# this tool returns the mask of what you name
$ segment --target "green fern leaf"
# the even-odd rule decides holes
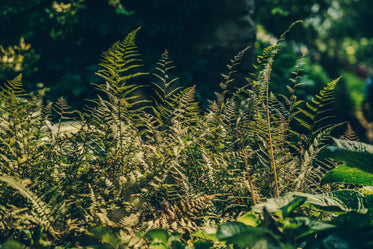
[[[23,87],[22,80],[22,74],[19,75],[13,79],[8,81],[7,82],[4,86],[5,87],[1,87],[1,95],[11,97],[17,97],[15,98],[22,97],[27,96],[27,95]]]
[[[301,126],[305,128],[308,134],[309,138],[314,137],[320,130],[324,129],[333,125],[333,122],[329,121],[333,117],[331,107],[334,99],[333,95],[336,86],[341,77],[340,77],[327,84],[327,86],[322,89],[310,102],[306,102],[305,106],[302,108],[297,106],[298,113],[303,115],[298,115],[294,118]]]
[[[32,203],[34,208],[36,212],[39,216],[42,223],[51,234],[51,235],[55,237],[55,239],[58,234],[57,233],[52,226],[53,222],[51,219],[51,213],[52,213],[47,204],[43,202],[40,198],[28,189],[25,187],[14,178],[10,176],[2,175],[4,176],[0,176],[0,181],[7,183],[9,186],[15,189],[23,196],[28,199]]]
[[[107,52],[103,53],[103,59],[99,64],[103,69],[99,70],[96,74],[100,76],[105,79],[107,84],[111,87],[113,91],[121,97],[124,98],[130,93],[138,86],[129,84],[129,80],[143,76],[148,74],[146,73],[138,71],[144,66],[141,63],[140,54],[135,43],[136,34],[140,28],[138,28],[129,34],[121,41],[117,41]],[[105,84],[99,88],[105,91]]]

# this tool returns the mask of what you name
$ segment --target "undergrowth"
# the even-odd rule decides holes
[[[163,228],[180,233],[185,240],[196,230],[233,219],[247,211],[254,205],[288,192],[321,193],[331,189],[329,185],[320,186],[320,179],[327,170],[335,167],[338,163],[317,158],[334,127],[332,120],[333,93],[339,79],[329,82],[311,101],[297,100],[297,89],[301,84],[301,58],[296,71],[286,86],[289,92],[287,96],[270,92],[272,62],[279,51],[280,43],[269,47],[258,58],[255,72],[247,78],[247,86],[232,91],[229,86],[235,81],[234,75],[245,54],[243,50],[231,61],[220,85],[222,89],[207,110],[202,110],[195,97],[196,87],[180,88],[174,73],[174,66],[166,50],[156,64],[155,73],[150,74],[144,71],[135,41],[137,28],[124,39],[114,44],[102,57],[98,74],[103,79],[103,83],[95,85],[102,93],[91,101],[85,111],[73,110],[62,97],[54,103],[44,103],[45,90],[30,95],[23,90],[21,75],[5,83],[1,89],[0,106],[0,244],[12,238],[32,247],[58,245],[64,247],[81,246],[96,227],[109,227],[118,233],[124,245],[131,247],[144,247],[144,241],[136,233],[144,233],[155,228]],[[144,96],[139,83],[149,80],[152,91],[151,96]]]

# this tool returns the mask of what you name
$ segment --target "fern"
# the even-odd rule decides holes
[[[142,102],[135,93],[141,86],[137,83],[131,83],[132,80],[148,74],[140,71],[139,70],[143,67],[141,63],[140,54],[135,43],[136,34],[140,28],[138,28],[127,35],[127,37],[121,41],[117,41],[109,50],[103,53],[102,61],[98,64],[103,68],[96,73],[105,80],[105,84],[97,85],[99,89],[108,94],[109,99],[117,105],[121,107],[123,112],[126,112],[137,104]]]
[[[152,75],[156,78],[152,83],[155,88],[155,92],[161,105],[172,105],[171,103],[167,103],[171,97],[175,95],[182,88],[174,86],[178,82],[179,78],[172,76],[172,70],[176,68],[173,64],[173,61],[169,60],[169,55],[166,49],[157,63],[156,72]],[[158,82],[154,81],[157,80]]]
[[[359,139],[357,135],[351,126],[350,123],[347,123],[347,127],[344,133],[340,138],[341,139],[353,141],[359,141]]]
[[[0,150],[1,154],[0,165],[0,169],[5,173],[14,175],[14,171],[19,171],[22,177],[30,177],[43,171],[43,169],[34,170],[34,165],[42,158],[44,153],[45,141],[49,135],[46,127],[49,114],[43,106],[42,99],[44,95],[44,91],[40,91],[36,96],[32,97],[27,96],[22,87],[21,76],[17,76],[14,80],[8,82],[0,95],[1,104],[0,105]]]
[[[182,233],[188,232],[191,233],[195,231],[201,227],[197,224],[200,223],[200,213],[203,212],[217,195],[205,195],[188,202],[182,200],[179,202],[171,205],[166,202],[165,201],[163,209],[159,216],[147,222],[147,226],[146,231],[156,228],[165,228]]]
[[[340,77],[327,84],[327,86],[322,89],[310,102],[306,102],[303,108],[299,107],[297,108],[299,115],[293,118],[304,128],[306,132],[306,136],[308,137],[307,141],[309,141],[321,130],[332,125],[331,118],[333,117],[331,114],[331,105],[333,102],[334,98],[333,96],[335,88],[337,84],[340,79]],[[300,137],[300,133],[296,133],[292,132],[299,137]]]
[[[20,74],[12,80],[9,80],[6,84],[5,82],[4,87],[1,87],[1,94],[4,98],[5,97],[12,99],[15,99],[27,96],[26,92],[24,90],[22,82],[22,74]]]
[[[250,47],[246,47],[246,48],[242,50],[235,56],[233,60],[231,60],[231,63],[227,65],[228,73],[229,74],[222,74],[224,81],[220,83],[219,87],[223,90],[222,93],[215,92],[216,98],[217,96],[217,102],[218,106],[222,107],[223,103],[224,104],[230,90],[232,91],[231,86],[235,80],[235,79],[234,75],[238,72],[238,68],[243,60],[246,54],[245,54]]]
[[[272,66],[275,55],[279,52],[280,43],[266,49],[258,59],[257,72],[247,76],[247,85],[237,89],[233,89],[240,65],[246,50],[241,51],[228,65],[228,73],[223,75],[222,90],[206,111],[201,110],[195,96],[196,87],[180,88],[179,78],[174,75],[174,66],[166,49],[157,63],[151,82],[154,96],[146,97],[141,92],[148,74],[143,72],[143,67],[135,41],[138,28],[124,39],[115,43],[102,57],[101,68],[97,73],[105,82],[96,86],[101,92],[88,109],[82,112],[74,111],[62,97],[54,103],[43,105],[43,91],[37,97],[27,96],[23,90],[21,76],[7,82],[1,90],[0,101],[0,230],[15,229],[19,235],[26,223],[47,228],[46,237],[54,236],[55,241],[69,240],[73,234],[86,234],[91,225],[108,226],[122,231],[121,238],[126,238],[126,245],[141,245],[141,241],[135,238],[135,232],[161,227],[184,233],[189,233],[216,221],[230,220],[245,211],[252,205],[274,196],[291,191],[323,192],[318,182],[327,169],[335,167],[335,163],[319,159],[319,154],[332,130],[337,125],[329,125],[334,90],[338,79],[330,83],[308,103],[297,100],[297,88],[300,84],[301,59],[289,87],[289,96],[278,96],[270,91]],[[31,179],[34,185],[26,187],[17,179]],[[354,137],[350,130],[345,137]],[[16,189],[20,196],[10,189]],[[304,129],[299,132],[297,125]]]
[[[37,196],[32,192],[26,188],[12,177],[4,175],[0,177],[0,181],[7,183],[10,186],[15,189],[23,196],[29,200],[32,204],[34,209],[38,215],[40,219],[39,218],[40,223],[46,227],[46,228],[54,238],[57,238],[58,234],[53,227],[53,222],[51,214],[52,213],[50,209],[46,203],[45,203]]]

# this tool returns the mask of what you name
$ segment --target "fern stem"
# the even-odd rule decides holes
[[[267,123],[269,139],[269,147],[271,160],[271,164],[273,172],[275,187],[275,194],[278,199],[279,197],[279,190],[278,183],[276,166],[274,157],[274,153],[272,140],[271,125],[269,107],[269,80],[270,76],[271,66],[273,62],[273,57],[271,57],[267,65],[266,72],[266,105]]]
[[[271,160],[271,164],[274,176],[275,190],[276,197],[279,198],[279,191],[277,173],[275,161],[274,156],[274,152],[272,139],[271,126],[269,107],[269,83],[271,70],[275,55],[277,54],[280,42],[284,40],[286,36],[286,35],[292,28],[295,25],[302,22],[303,21],[299,20],[291,24],[287,30],[282,34],[274,47],[274,49],[266,65],[265,73],[266,93],[266,109],[267,123],[269,139],[269,149]]]
[[[253,185],[249,172],[249,167],[248,163],[246,150],[244,150],[244,161],[246,169],[246,174],[250,189],[250,193],[253,201],[253,204],[256,205],[257,203],[256,197],[255,194]]]
[[[236,125],[236,129],[237,137],[241,138],[240,139],[241,144],[243,153],[245,167],[246,171],[246,175],[249,185],[249,189],[253,202],[254,206],[255,204],[256,206],[257,202],[254,190],[254,186],[251,179],[249,170],[249,166],[247,158],[248,158],[247,150],[246,150],[242,136],[240,133],[239,124],[241,120],[240,116],[237,120]]]

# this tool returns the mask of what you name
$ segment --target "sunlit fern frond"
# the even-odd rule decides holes
[[[187,128],[189,129],[193,127],[193,124],[197,124],[195,123],[198,122],[198,117],[201,111],[196,100],[195,93],[195,86],[188,88],[181,91],[174,96],[170,98],[174,105],[170,111],[169,122],[169,126],[174,128],[181,127]]]
[[[293,77],[291,78],[290,79],[291,85],[286,85],[286,87],[289,93],[289,97],[282,94],[278,95],[281,102],[286,109],[283,113],[286,113],[285,118],[286,116],[286,120],[284,123],[284,129],[285,133],[284,135],[286,143],[290,144],[291,147],[295,141],[289,141],[288,136],[292,133],[288,130],[291,129],[291,124],[295,116],[298,114],[297,109],[303,102],[302,100],[297,100],[296,89],[302,84],[300,81],[301,77],[303,57],[302,57],[298,60],[298,64],[296,66],[296,71],[292,72]]]
[[[144,101],[139,99],[138,93],[136,92],[141,86],[140,82],[134,82],[131,80],[137,80],[143,76],[147,75],[149,74],[142,71],[143,66],[138,49],[135,43],[136,34],[140,28],[138,28],[129,34],[122,40],[117,42],[107,51],[103,53],[101,62],[98,64],[102,67],[96,74],[103,78],[106,83],[97,86],[102,92],[112,94],[117,97],[124,109],[131,109],[136,105]]]
[[[258,65],[255,67],[258,69],[263,69],[263,68],[268,62],[270,58],[274,56],[273,52],[274,54],[274,52],[278,53],[276,51],[277,47],[278,49],[279,43],[272,45],[265,48],[263,50],[262,54],[257,56],[257,61]]]
[[[179,103],[178,102],[178,93],[183,89],[177,85],[179,78],[174,76],[172,71],[176,68],[173,63],[169,58],[168,52],[166,49],[158,61],[153,76],[152,84],[154,89],[155,94],[154,99],[155,103],[152,109],[154,116],[158,121],[161,126],[160,129],[165,129],[171,125],[171,120],[173,112]]]
[[[0,177],[0,181],[4,182],[11,187],[15,189],[23,196],[32,203],[33,208],[40,219],[38,220],[42,223],[40,225],[44,225],[46,229],[55,239],[58,235],[53,226],[54,221],[53,219],[52,212],[48,204],[41,200],[41,198],[39,197],[26,187],[22,185],[22,183],[18,181],[13,177],[4,175],[3,175],[1,176]]]
[[[315,191],[319,190],[319,183],[322,177],[326,172],[332,168],[334,168],[337,164],[326,161],[322,161],[318,160],[318,157],[320,150],[326,146],[326,142],[330,137],[332,130],[341,125],[339,124],[334,124],[317,133],[317,134],[308,145],[308,147],[302,147],[300,163],[296,172],[296,176],[292,179],[294,179],[294,191]],[[312,188],[309,186],[313,186]]]
[[[273,63],[271,61],[278,52],[280,44],[286,39],[286,36],[291,30],[294,26],[302,22],[303,21],[300,20],[293,22],[281,35],[280,37],[274,45],[269,46],[264,49],[261,55],[257,56],[258,68],[267,66],[267,65],[271,67],[272,66],[267,64],[269,63]]]
[[[63,97],[60,97],[57,101],[53,103],[52,107],[51,107],[53,111],[57,116],[58,121],[61,122],[64,120],[68,120],[72,119],[72,115],[75,113],[71,110],[72,108]]]
[[[10,219],[8,217],[10,212],[9,208],[6,207],[2,205],[0,205],[0,232],[4,234],[7,232],[5,231],[9,231],[11,225],[10,223]]]
[[[8,120],[16,120],[22,116],[26,116],[28,107],[28,97],[26,93],[23,88],[22,75],[19,75],[13,79],[6,82],[0,89],[0,115]]]
[[[104,52],[102,60],[99,65],[104,68],[100,70],[96,73],[103,78],[112,86],[116,89],[120,90],[119,88],[125,86],[130,79],[144,75],[146,73],[138,72],[134,72],[133,69],[138,69],[142,67],[141,61],[140,54],[137,47],[135,43],[136,34],[140,28],[137,28],[126,36],[123,40],[115,42],[108,51]]]
[[[91,185],[92,184],[88,184],[89,190],[90,191],[89,195],[91,203],[88,209],[89,219],[94,220],[98,220],[100,225],[111,226],[117,226],[114,222],[109,219],[108,215],[107,210],[104,206],[104,201],[102,197],[97,195]]]
[[[333,125],[332,118],[333,120],[333,113],[332,106],[334,99],[334,91],[337,84],[341,77],[339,77],[329,83],[310,101],[305,103],[304,107],[297,107],[298,114],[293,118],[302,126],[304,130],[304,135],[307,137],[306,142],[309,143],[320,131]],[[296,137],[300,138],[302,134],[290,130]]]
[[[217,195],[204,195],[189,201],[181,200],[173,204],[165,203],[162,211],[154,217],[154,219],[148,221],[146,225],[146,230],[157,228],[164,228],[181,233],[185,233],[187,232],[191,233],[201,228],[201,224],[205,215],[203,213],[208,207],[212,201]]]
[[[5,173],[22,177],[31,177],[42,169],[35,170],[33,166],[41,161],[36,159],[41,157],[43,153],[43,146],[45,146],[45,140],[49,136],[48,131],[47,124],[49,117],[47,109],[42,103],[43,93],[33,97],[27,97],[22,89],[21,76],[18,76],[16,79],[10,82],[0,95],[0,167]]]
[[[181,90],[181,87],[174,86],[178,83],[179,78],[172,75],[172,72],[175,67],[172,63],[174,62],[169,59],[169,55],[166,49],[157,63],[156,71],[153,75],[155,79],[153,80],[152,84],[155,88],[155,92],[161,104],[166,104],[163,102],[170,100],[171,96],[174,96],[177,92]]]
[[[17,98],[18,97],[22,97],[27,96],[22,83],[22,74],[19,75],[13,79],[6,82],[1,88],[1,95],[4,96],[13,97]]]
[[[228,72],[227,74],[222,74],[223,80],[225,80],[219,84],[220,88],[222,89],[222,93],[215,92],[215,94],[217,98],[217,104],[221,107],[222,105],[225,101],[228,93],[233,90],[235,89],[231,89],[231,86],[235,80],[235,75],[238,71],[238,68],[244,59],[245,59],[246,53],[250,47],[246,47],[246,48],[240,51],[230,62],[227,66]]]

